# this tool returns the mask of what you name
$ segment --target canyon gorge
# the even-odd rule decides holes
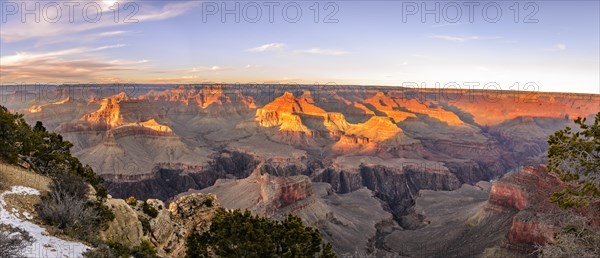
[[[104,179],[111,195],[116,198],[158,199],[166,205],[196,193],[213,193],[222,207],[248,209],[255,214],[281,219],[288,213],[299,215],[307,224],[319,228],[325,240],[332,242],[337,254],[346,255],[463,257],[475,254],[502,255],[526,254],[532,245],[553,241],[553,228],[536,219],[535,214],[551,209],[543,205],[548,194],[560,184],[559,180],[545,173],[545,167],[548,135],[573,123],[576,117],[592,118],[600,109],[600,95],[509,91],[417,89],[396,87],[285,85],[210,85],[60,86],[52,87],[22,86],[4,90],[0,96],[1,104],[24,115],[28,123],[43,122],[47,129],[57,132],[73,144],[72,153]]]

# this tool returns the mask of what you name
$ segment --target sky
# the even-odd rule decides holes
[[[252,1],[53,1],[0,1],[0,80],[3,85],[25,83],[219,83],[276,83],[376,85],[490,89],[589,93],[600,94],[600,1],[498,1],[494,2],[402,1],[288,1],[284,2]]]

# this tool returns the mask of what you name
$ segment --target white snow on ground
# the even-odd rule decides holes
[[[41,194],[35,189],[22,186],[13,186],[11,190],[0,194],[0,223],[9,225],[20,228],[28,232],[33,239],[33,243],[23,251],[23,255],[27,257],[82,257],[82,253],[90,247],[78,242],[66,241],[52,236],[48,236],[45,229],[31,222],[18,218],[21,217],[25,217],[29,218],[30,214],[25,214],[11,213],[3,207],[7,204],[4,200],[4,196],[10,194],[37,195]]]

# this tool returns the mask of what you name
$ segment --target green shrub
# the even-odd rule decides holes
[[[311,227],[304,226],[300,218],[290,215],[284,221],[275,221],[264,217],[252,216],[248,210],[244,212],[237,210],[229,212],[221,210],[216,214],[208,231],[203,233],[194,232],[186,239],[187,257],[207,257],[216,255],[218,257],[314,257],[318,255],[322,257],[335,257],[331,250],[331,245],[323,243],[318,230]]]
[[[550,172],[558,175],[563,182],[566,182],[566,187],[562,190],[553,194],[551,201],[564,208],[577,207],[583,207],[600,200],[600,181],[597,179],[600,174],[600,112],[598,112],[593,123],[586,124],[586,119],[579,117],[574,121],[579,127],[581,131],[572,131],[570,127],[560,130],[549,136],[548,142],[549,146],[547,167]]]
[[[151,227],[150,223],[148,219],[142,216],[138,216],[138,218],[140,221],[142,225],[144,235],[145,234],[147,234],[151,232]]]
[[[110,249],[111,249],[113,254],[117,257],[128,258],[130,255],[130,251],[129,247],[124,244],[117,242],[112,241],[108,241],[107,244]]]
[[[152,258],[159,257],[156,255],[156,251],[152,243],[148,240],[143,240],[140,245],[135,247],[131,249],[130,253],[133,257],[138,258]]]
[[[131,257],[138,258],[154,258],[158,257],[156,254],[156,250],[153,245],[149,240],[145,239],[137,246],[132,247],[128,245],[121,243],[112,241],[108,241],[105,245],[101,245],[97,248],[84,253],[84,257],[91,258],[111,257],[127,258]]]
[[[213,202],[214,202],[213,198],[209,196],[209,197],[206,198],[203,204],[208,207],[213,207]]]
[[[156,218],[158,214],[158,211],[153,207],[145,201],[144,202],[142,205],[142,209],[144,213],[153,218]]]

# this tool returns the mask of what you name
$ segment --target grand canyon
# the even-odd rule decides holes
[[[58,133],[73,144],[71,151],[83,164],[88,164],[104,179],[112,198],[154,199],[166,205],[199,193],[213,194],[223,208],[248,209],[254,214],[279,219],[290,213],[298,216],[307,224],[319,229],[324,239],[331,242],[338,256],[416,257],[527,256],[535,245],[553,241],[553,226],[535,219],[549,210],[546,199],[562,182],[545,171],[548,134],[572,125],[576,117],[587,117],[590,121],[600,109],[600,95],[540,92],[441,89],[373,86],[212,84],[156,85],[103,85],[21,86],[4,89],[0,99],[9,110],[23,114],[26,121],[31,124],[41,121],[47,129]]]
[[[0,258],[468,258],[600,258],[600,1],[312,1],[88,0],[84,1],[0,0]]]

